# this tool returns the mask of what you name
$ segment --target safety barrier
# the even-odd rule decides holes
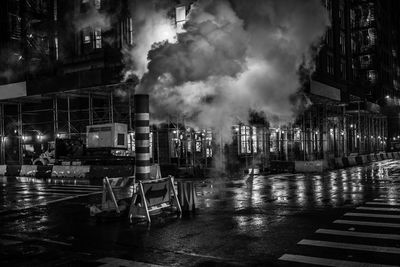
[[[356,158],[357,157],[352,156],[354,157],[350,157],[346,158],[348,159],[348,165],[351,166],[356,166],[357,165]]]
[[[151,223],[151,218],[150,216],[161,210],[165,208],[175,207],[179,216],[182,212],[182,211],[175,188],[173,182],[172,176],[168,176],[170,177],[160,179],[152,180],[139,181],[138,183],[137,190],[133,196],[129,212],[129,217],[131,222],[136,218],[143,218],[149,223]]]
[[[400,152],[387,152],[389,153],[379,152],[381,153],[373,154],[373,153],[366,155],[360,155],[356,156],[344,157],[335,158],[333,164],[335,169],[336,168],[342,168],[354,166],[361,165],[373,162],[390,159],[400,159]]]
[[[7,170],[7,166],[5,165],[0,165],[0,176],[4,176],[5,175]]]
[[[345,167],[343,162],[343,158],[341,157],[339,158],[335,158],[335,167],[337,168],[341,168]]]
[[[35,177],[37,172],[37,165],[22,165],[20,171],[19,175],[22,176],[31,177]]]
[[[90,172],[90,166],[68,166],[54,165],[52,169],[51,177],[54,178],[86,178],[88,173]]]
[[[93,216],[100,215],[104,215],[108,216],[111,212],[119,215],[127,210],[129,201],[133,193],[130,187],[135,181],[134,177],[130,176],[131,177],[121,177],[109,178],[107,177],[103,178],[103,182],[102,203],[99,205],[94,205],[90,206],[90,215]]]
[[[194,212],[196,208],[196,204],[197,200],[196,195],[194,181],[182,180],[177,180],[178,194],[179,203],[180,203],[183,212]]]

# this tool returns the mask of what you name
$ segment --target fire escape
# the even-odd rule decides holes
[[[373,96],[378,79],[377,65],[376,60],[377,54],[376,45],[377,37],[375,1],[367,0],[354,0],[352,5],[351,16],[352,37],[351,42],[351,46],[353,57],[352,68],[353,66],[353,75],[355,80],[359,81],[364,90],[364,95],[368,98],[374,97]]]

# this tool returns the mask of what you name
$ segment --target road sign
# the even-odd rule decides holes
[[[170,177],[153,180],[139,181],[137,193],[133,197],[129,214],[129,217],[131,221],[136,218],[144,217],[148,223],[151,223],[150,215],[154,212],[161,209],[171,207],[175,207],[180,215],[182,212],[172,180],[172,176],[168,176]]]

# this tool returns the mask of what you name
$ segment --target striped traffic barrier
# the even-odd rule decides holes
[[[357,165],[356,158],[357,157],[349,157],[347,158],[348,160],[349,166],[356,166]]]
[[[135,176],[137,180],[146,180],[150,179],[150,151],[149,144],[150,146],[149,137],[150,132],[149,121],[149,95],[141,94],[136,94],[134,98],[135,112],[135,163]]]
[[[344,167],[343,160],[340,156],[339,158],[335,158],[335,167],[338,168],[342,168]]]

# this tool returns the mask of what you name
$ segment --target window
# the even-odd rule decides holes
[[[81,12],[86,12],[89,8],[89,0],[81,0],[80,9]]]
[[[101,48],[102,48],[102,33],[101,28],[96,28],[94,31],[95,41],[94,48],[98,49]]]
[[[54,39],[55,49],[55,55],[57,61],[59,58],[59,51],[58,38],[56,35]]]
[[[122,20],[120,25],[121,29],[121,44],[124,45],[126,44],[131,45],[133,44],[133,23],[132,18],[127,18],[123,20]]]
[[[101,0],[94,0],[94,5],[97,10],[101,9]]]
[[[329,28],[326,33],[325,40],[326,38],[326,44],[329,46],[327,47],[333,48],[333,30],[330,28]]]
[[[345,24],[345,15],[344,10],[343,8],[345,7],[340,7],[339,12],[340,26],[343,30],[344,29],[346,25]]]
[[[83,43],[84,45],[92,43],[91,42],[91,31],[89,27],[85,28],[82,31]]]
[[[21,18],[15,14],[10,13],[8,14],[9,18],[9,31],[11,34],[11,38],[19,40],[21,37]]]
[[[342,59],[340,66],[341,76],[344,81],[346,78],[346,62],[343,60]]]
[[[368,71],[367,72],[367,79],[371,84],[375,84],[376,82],[377,77],[376,72],[375,70],[370,70]]]
[[[340,34],[340,40],[341,54],[344,55],[346,54],[346,49],[345,45],[346,47],[345,40],[345,34],[346,33],[342,32]]]
[[[331,75],[335,74],[334,73],[334,67],[333,56],[332,54],[328,54],[327,57],[327,73]]]
[[[179,33],[184,31],[183,28],[184,25],[186,21],[186,6],[179,6],[175,8],[176,16],[176,20],[177,32]]]
[[[125,134],[118,133],[117,136],[117,145],[124,146],[125,144]]]

